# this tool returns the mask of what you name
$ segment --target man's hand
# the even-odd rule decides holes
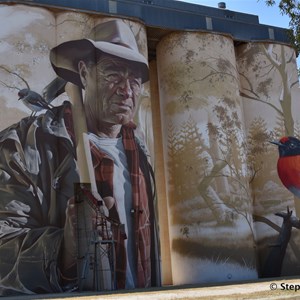
[[[62,249],[62,260],[63,265],[62,272],[64,274],[69,274],[73,269],[76,270],[75,268],[77,263],[77,240],[78,236],[77,228],[78,224],[77,219],[77,212],[75,200],[74,198],[70,198],[67,204],[66,213],[66,220],[64,228],[64,235]],[[97,214],[91,207],[88,211],[90,215],[85,217],[87,222],[91,222],[89,228],[91,230],[97,229],[98,233],[104,239],[108,239],[111,231],[109,221],[107,227],[108,232],[102,232],[102,227],[97,224],[99,221],[99,215],[97,223]],[[104,197],[104,204],[101,208],[101,213],[108,217],[108,210],[113,206],[115,201],[113,197]]]
[[[115,199],[113,197],[109,196],[105,197],[104,196],[103,200],[105,204],[105,205],[109,211],[111,208],[112,208],[115,203]]]

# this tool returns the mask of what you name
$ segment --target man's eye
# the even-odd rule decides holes
[[[132,86],[138,88],[142,87],[141,86],[141,80],[139,79],[134,79],[136,78],[130,80],[131,87]]]
[[[120,82],[120,80],[121,80],[119,75],[114,73],[110,74],[109,74],[106,76],[108,81],[116,83]]]

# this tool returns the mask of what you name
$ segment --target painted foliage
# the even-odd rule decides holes
[[[295,217],[299,201],[281,183],[277,173],[278,148],[269,142],[276,141],[283,136],[297,136],[299,103],[297,94],[298,82],[294,50],[290,47],[283,45],[257,43],[234,46],[230,37],[205,33],[188,32],[172,34],[164,38],[158,46],[158,69],[161,109],[164,114],[163,123],[164,151],[168,182],[168,198],[171,227],[170,231],[173,277],[175,283],[183,283],[215,281],[228,281],[242,278],[271,277],[297,274],[299,261],[297,252],[299,220]]]
[[[177,33],[169,36],[160,42],[158,49],[158,67],[161,108],[164,114],[163,123],[163,133],[166,167],[168,171],[168,197],[170,210],[173,280],[177,283],[204,282],[213,281],[228,281],[240,278],[257,278],[254,245],[254,231],[252,219],[252,200],[248,182],[242,105],[239,93],[239,77],[236,65],[234,48],[232,40],[225,36],[201,33]]]
[[[156,60],[151,62],[151,93],[148,79],[146,26],[138,22],[72,11],[56,11],[19,5],[0,5],[0,237],[0,290],[2,295],[46,293],[87,290],[128,289],[160,285],[161,263],[164,284],[176,284],[239,281],[257,278],[299,274],[299,199],[283,186],[277,172],[278,148],[300,136],[298,82],[294,49],[286,45],[271,43],[235,43],[230,36],[214,33],[190,31],[174,32],[163,37],[157,45]],[[152,165],[156,165],[155,175],[159,174],[158,195],[156,195]],[[159,209],[161,236],[159,240],[156,215],[157,205]],[[77,131],[88,131],[88,143]],[[156,134],[152,133],[152,116]],[[100,195],[104,204],[99,206]],[[91,158],[85,161],[86,152]]]
[[[299,199],[290,192],[282,185],[277,172],[278,147],[269,141],[278,141],[284,136],[290,136],[299,137],[299,117],[297,113],[299,106],[298,81],[294,49],[283,45],[277,45],[270,43],[243,44],[237,48],[237,58],[239,69],[241,85],[241,95],[243,99],[245,121],[247,132],[248,158],[248,164],[251,180],[255,225],[261,274],[265,276],[293,275],[298,273],[299,265],[299,259],[296,248],[299,241],[299,234],[296,228],[291,229],[293,234],[285,255],[281,253],[281,260],[271,263],[267,262],[269,255],[280,247],[269,246],[270,244],[285,243],[289,236],[283,237],[281,242],[277,240],[279,229],[287,216],[287,209],[293,210],[293,217],[299,217]],[[275,270],[280,268],[282,264],[282,270]],[[275,273],[271,274],[273,269]]]

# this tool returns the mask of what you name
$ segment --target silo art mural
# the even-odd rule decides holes
[[[158,40],[155,56],[148,57],[147,26],[136,19],[73,10],[2,4],[0,10],[0,193],[0,295],[4,296],[91,291],[129,290],[170,285],[216,283],[295,275],[299,275],[299,196],[295,180],[288,174],[295,174],[291,158],[297,155],[300,144],[298,81],[294,49],[289,45],[269,41],[236,43],[232,36],[211,31],[191,30],[168,31]]]

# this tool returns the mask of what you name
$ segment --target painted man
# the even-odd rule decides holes
[[[125,227],[124,234],[113,237],[116,242],[116,284],[118,289],[155,286],[160,284],[159,261],[156,230],[152,171],[147,159],[143,143],[135,136],[135,126],[132,121],[142,92],[143,85],[148,79],[148,69],[147,60],[140,54],[133,34],[128,26],[121,20],[113,20],[96,26],[93,31],[93,38],[66,42],[51,50],[50,60],[57,75],[69,82],[66,87],[71,103],[75,85],[84,90],[83,108],[87,126],[93,166],[98,191],[109,211],[109,215]],[[56,107],[37,117],[24,118],[18,123],[1,132],[0,137],[0,234],[1,239],[0,252],[0,286],[3,295],[18,293],[36,293],[61,292],[76,288],[77,283],[76,226],[74,219],[74,183],[79,182],[75,148],[76,144],[72,112],[76,111],[68,101],[61,106]]]

